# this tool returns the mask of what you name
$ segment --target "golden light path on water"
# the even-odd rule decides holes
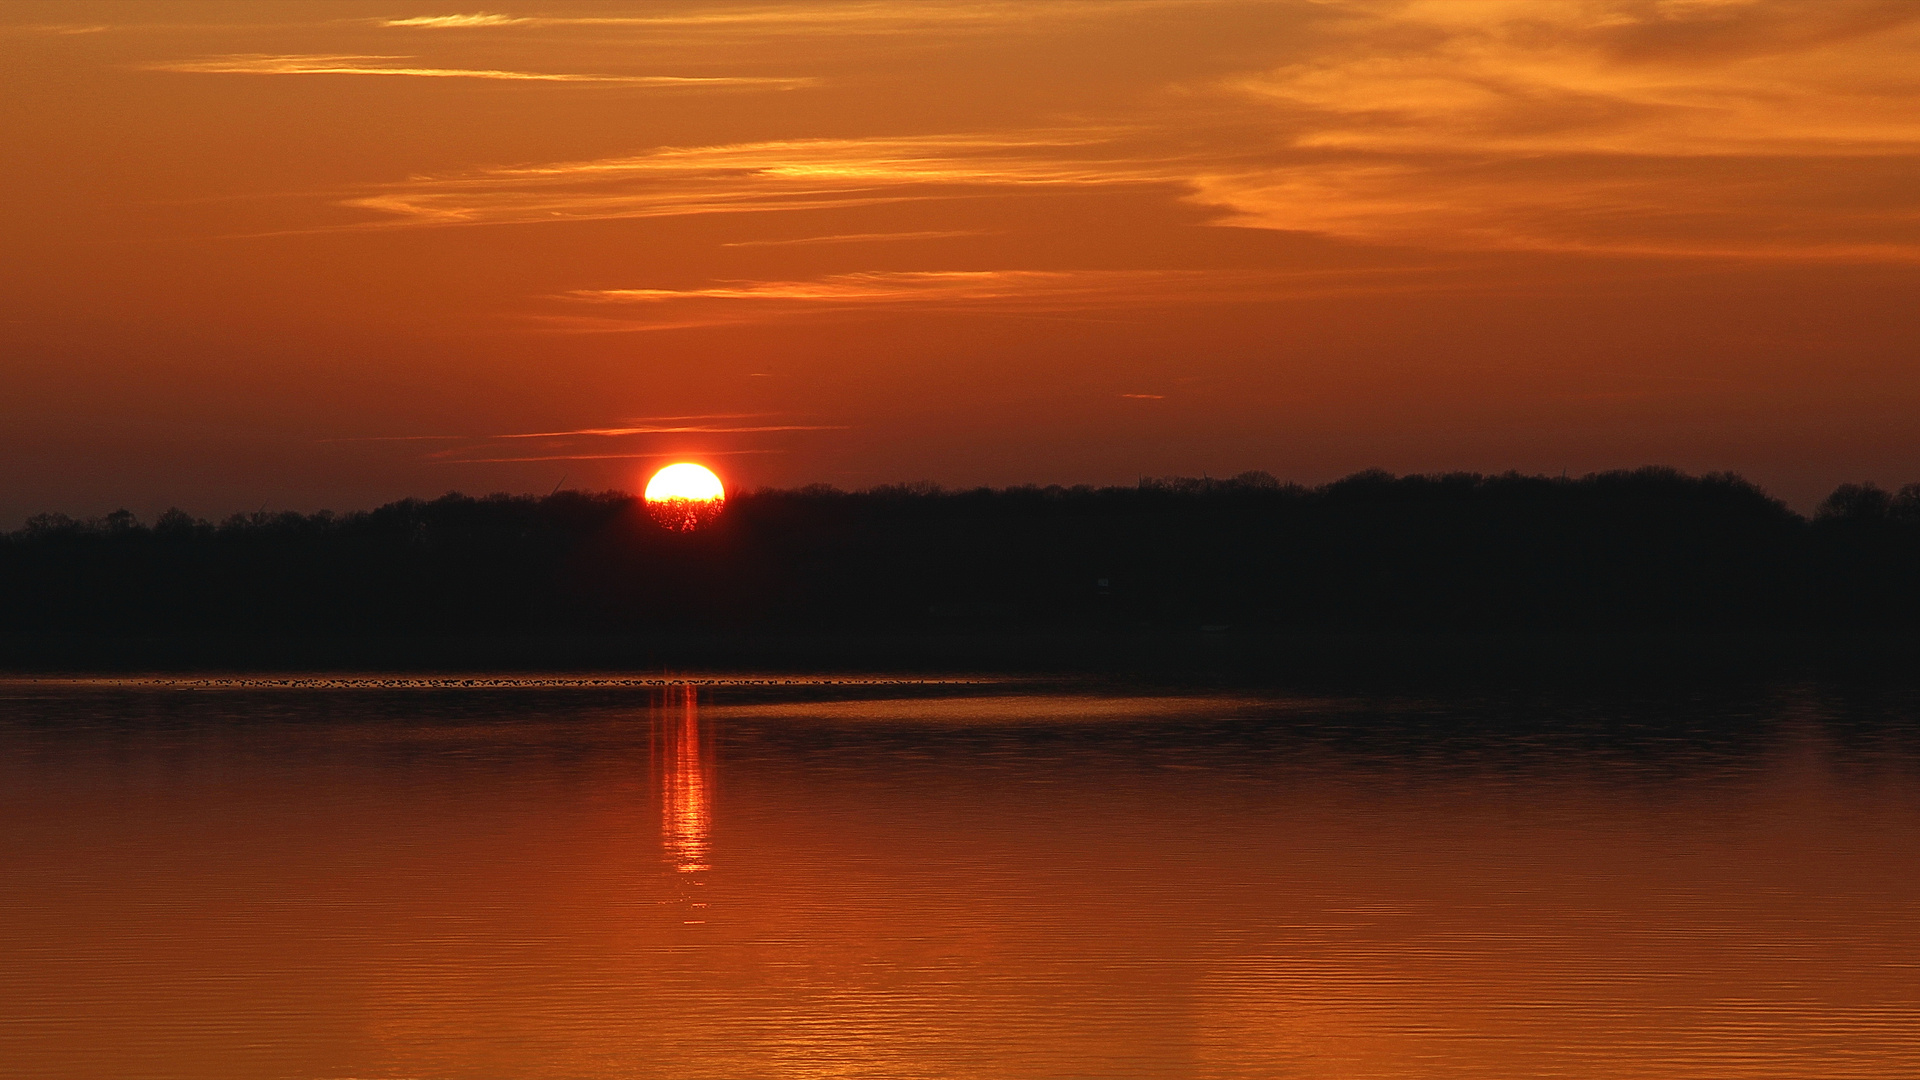
[[[691,874],[708,870],[708,848],[711,825],[710,793],[707,760],[703,751],[696,691],[692,686],[683,685],[669,692],[667,701],[655,715],[656,740],[661,747],[662,836],[664,849],[670,864],[680,873]]]
[[[159,678],[0,681],[0,1062],[23,1077],[86,1077],[995,1077],[1723,1080],[1910,1077],[1920,1069],[1920,755],[1909,736],[1914,697],[1795,685],[1673,696],[1406,699],[1106,692],[1029,680],[573,675]]]

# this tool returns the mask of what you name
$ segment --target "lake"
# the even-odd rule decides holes
[[[1920,699],[1909,689],[1793,681],[1306,696],[1208,693],[1015,680],[364,677],[6,680],[0,697],[0,1075],[43,1078],[1000,1078],[1909,1077],[1920,1075]]]

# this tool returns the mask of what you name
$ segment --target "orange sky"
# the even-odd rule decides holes
[[[1106,482],[1259,468],[1307,483],[1362,469],[1580,471],[1654,463],[1742,472],[1804,508],[1842,480],[1920,481],[1920,3],[1279,3],[1125,0],[565,4],[249,3],[11,3],[0,8],[0,363],[0,528],[36,511],[350,509],[408,495],[639,486],[649,468],[679,456],[706,459],[732,485]]]

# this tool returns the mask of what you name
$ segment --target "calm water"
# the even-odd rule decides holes
[[[1014,683],[967,686],[383,684],[0,683],[0,1075],[50,1078],[997,1077],[1909,1077],[1920,1075],[1920,712],[1912,695],[1811,685],[1420,700],[1125,696]]]

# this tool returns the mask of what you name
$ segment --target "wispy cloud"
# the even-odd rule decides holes
[[[1392,268],[1314,269],[1299,271],[1226,270],[1099,270],[875,271],[830,275],[810,280],[738,281],[684,289],[648,288],[575,290],[559,298],[603,305],[653,306],[679,302],[744,302],[750,305],[840,307],[907,305],[962,306],[972,304],[1062,310],[1119,304],[1207,301],[1233,303],[1289,292],[1297,295],[1354,290],[1370,292],[1428,287],[1434,267],[1405,266]]]
[[[756,425],[734,425],[682,422],[749,419],[776,416],[772,413],[725,413],[633,418],[620,426],[482,435],[450,435],[444,434],[365,436],[323,439],[322,442],[369,442],[456,441],[472,443],[494,440],[559,439],[585,436],[594,437],[618,437],[658,434],[711,433],[744,433],[847,430],[844,425],[784,424]]]
[[[1024,26],[1045,26],[1068,20],[1096,19],[1117,12],[1195,5],[1195,0],[1052,0],[1044,4],[1003,0],[916,0],[912,3],[878,2],[825,3],[805,2],[763,6],[731,5],[643,15],[610,14],[561,16],[476,13],[378,20],[380,27],[459,30],[504,27],[539,28],[553,27],[630,28],[654,32],[672,30],[785,36],[901,34],[939,29],[950,33],[970,29],[1001,31]]]
[[[412,57],[375,55],[292,55],[236,54],[205,59],[144,65],[146,70],[206,74],[398,76],[544,82],[620,84],[666,88],[736,87],[791,88],[813,84],[814,80],[803,78],[659,76],[558,73],[489,69],[426,67],[404,64]]]
[[[669,147],[633,156],[485,169],[469,173],[414,178],[347,201],[347,205],[391,215],[385,226],[505,224],[816,209],[944,197],[991,188],[1089,188],[1176,182],[1181,174],[1161,162],[1147,161],[1117,144],[1121,129],[1088,129],[1062,131],[773,141],[697,147]]]
[[[741,301],[834,306],[868,306],[876,304],[945,305],[972,303],[1016,304],[1045,307],[1074,307],[1117,302],[1124,298],[1166,293],[1174,285],[1192,286],[1208,274],[1184,271],[1060,271],[998,270],[964,271],[863,272],[835,275],[808,281],[746,281],[686,289],[651,288],[580,290],[566,294],[567,299],[608,304],[657,304],[679,301]]]
[[[0,33],[11,32],[60,36],[88,35],[107,32],[115,28],[105,24],[37,24],[8,27],[0,25]]]
[[[640,425],[675,422],[753,419],[771,417],[782,415],[777,413],[758,412],[749,413],[690,414],[684,415],[652,416],[623,418],[622,423]]]
[[[536,21],[531,18],[481,12],[482,13],[423,16],[395,19],[381,20],[380,25],[388,27],[442,28],[459,28],[490,27],[527,24]]]
[[[970,132],[784,139],[662,147],[616,156],[498,166],[420,176],[346,193],[337,201],[370,217],[345,229],[393,229],[851,209],[909,202],[1123,191],[1164,199],[1168,212],[1210,224],[1313,234],[1349,242],[1454,251],[1555,251],[1627,256],[1765,260],[1920,261],[1920,203],[1910,179],[1920,164],[1920,2],[1875,0],[1793,5],[1744,0],[1369,3],[1328,0],[1305,7],[1285,41],[1264,52],[1204,38],[1209,25],[1238,25],[1225,16],[1196,20],[1188,53],[1209,58],[1192,76],[1146,75],[1124,86],[1125,104],[1089,105],[1072,120],[1032,128],[987,109]],[[385,20],[392,33],[629,26],[668,56],[805,55],[844,65],[828,50],[737,51],[732,38],[661,47],[665,27],[723,35],[868,33],[915,27],[1011,34],[1064,19],[1111,20],[1164,8],[1164,26],[1199,6],[1226,13],[1260,6],[1236,2],[804,3],[562,16],[481,11]],[[804,85],[803,79],[549,73],[530,61],[525,70],[431,66],[393,55],[275,56],[249,54],[162,65],[166,70],[266,74],[365,74],[748,88]],[[731,240],[729,248],[925,241],[971,229]],[[992,219],[983,202],[965,223]]]
[[[713,422],[779,416],[773,413],[722,413],[638,418],[613,426],[483,435],[401,435],[346,437],[320,440],[326,443],[455,443],[423,454],[422,460],[434,464],[537,462],[581,460],[621,460],[657,458],[674,451],[635,449],[597,449],[613,441],[665,436],[719,437],[719,443],[751,441],[754,435],[848,431],[849,425],[785,423],[751,424]],[[734,446],[722,449],[704,449],[709,440],[701,438],[703,456],[785,452],[777,449]],[[529,453],[510,452],[509,447],[525,446],[527,440],[537,440]],[[665,445],[674,445],[682,440],[668,439]]]
[[[1216,163],[1191,175],[1192,200],[1229,210],[1228,224],[1321,233],[1365,241],[1447,247],[1778,259],[1910,260],[1920,256],[1920,214],[1896,177],[1910,176],[1920,154],[1920,4],[1879,1],[1789,5],[1734,1],[1630,4],[1594,1],[1549,4],[1416,2],[1389,7],[1341,5],[1348,19],[1308,57],[1269,71],[1225,80],[1221,88],[1269,114],[1287,144],[1268,161]]]
[[[862,233],[827,235],[796,238],[738,241],[723,243],[718,246],[730,248],[878,242],[893,242],[964,237],[987,235],[979,230],[930,230],[922,231]]]
[[[742,426],[678,425],[674,426],[644,426],[597,428],[499,435],[490,438],[504,439],[562,438],[582,436],[605,437],[621,437],[637,435],[701,433],[750,433],[848,430],[845,425],[776,425]]]
[[[1289,271],[1229,270],[1035,270],[856,272],[807,280],[731,281],[696,287],[577,290],[555,298],[609,310],[615,314],[547,314],[535,318],[553,330],[581,333],[662,330],[771,321],[824,312],[963,311],[1033,317],[1161,305],[1238,303],[1285,298],[1459,289],[1459,279],[1427,266]]]
[[[429,459],[428,464],[481,464],[564,461],[666,459],[677,455],[673,453],[647,452],[643,453],[568,454],[478,457],[438,457]],[[751,448],[745,449],[699,450],[699,457],[711,457],[788,453],[782,448]]]

